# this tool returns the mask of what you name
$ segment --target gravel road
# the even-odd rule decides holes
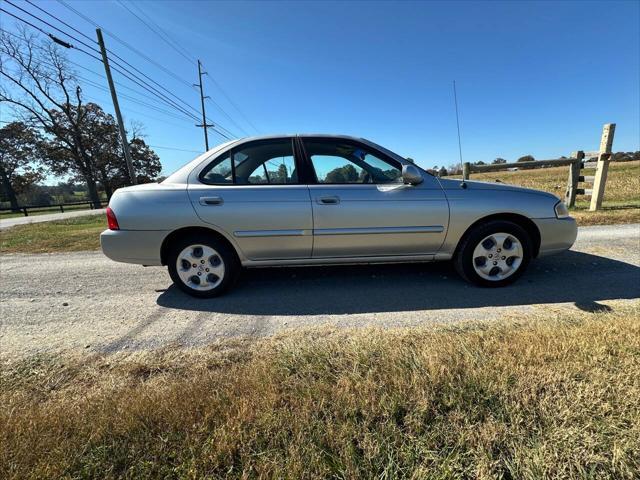
[[[85,210],[69,211],[61,213],[46,214],[16,217],[3,219],[0,219],[0,230],[9,228],[14,226],[35,223],[40,223],[67,219],[91,215],[104,215],[107,209],[95,209],[93,210]]]
[[[574,249],[562,254],[535,260],[526,275],[514,285],[503,289],[483,289],[470,286],[458,278],[449,264],[384,265],[256,269],[245,271],[235,289],[224,297],[210,300],[199,300],[188,297],[172,286],[166,269],[114,263],[98,252],[33,255],[4,255],[0,262],[1,289],[0,361],[9,361],[39,353],[84,352],[92,354],[155,348],[172,345],[185,346],[201,345],[218,339],[239,336],[259,337],[294,328],[322,325],[341,327],[364,326],[411,326],[461,320],[492,320],[540,309],[559,311],[568,307],[592,311],[614,300],[629,301],[640,297],[640,224],[581,228]]]

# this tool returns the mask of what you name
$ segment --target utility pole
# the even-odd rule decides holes
[[[106,75],[108,82],[118,125],[122,145],[126,164],[131,183],[136,184],[136,178],[133,166],[128,143],[120,109],[114,84],[112,77],[108,59],[101,30],[99,27],[96,30],[98,42],[101,52]]]
[[[209,151],[208,134],[207,128],[215,126],[213,124],[207,124],[206,119],[205,106],[204,99],[210,97],[204,96],[203,90],[202,75],[207,73],[206,72],[202,72],[200,59],[198,62],[198,68],[199,84],[194,84],[194,86],[199,86],[200,92],[201,101],[202,117],[202,124],[197,124],[196,127],[202,127],[204,132],[205,144],[206,151]]]

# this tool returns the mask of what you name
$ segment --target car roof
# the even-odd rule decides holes
[[[254,136],[238,138],[234,141],[243,143],[248,141],[263,140],[283,138],[302,137],[327,138],[336,138],[348,140],[363,141],[370,142],[364,138],[346,135],[338,134],[316,133],[299,133],[295,134],[277,134]]]

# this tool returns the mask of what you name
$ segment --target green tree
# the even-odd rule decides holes
[[[282,184],[288,183],[289,173],[285,164],[281,163],[275,171],[269,171],[270,183]]]
[[[506,164],[507,162],[507,160],[503,158],[498,157],[491,163],[494,164]]]
[[[158,155],[146,143],[142,137],[135,137],[130,140],[129,144],[132,158],[133,167],[136,174],[136,179],[137,183],[148,183],[156,181],[162,169],[162,166]],[[128,173],[125,160],[123,155],[118,155],[118,162],[121,174],[120,178],[122,182],[118,187],[128,184]]]
[[[130,184],[129,176],[118,135],[115,119],[98,105],[94,103],[89,103],[80,107],[82,122],[81,140],[85,150],[84,157],[86,162],[77,162],[61,138],[66,137],[66,129],[73,128],[65,118],[58,119],[58,127],[61,131],[46,142],[47,161],[52,171],[57,174],[72,173],[72,179],[79,180],[93,178],[95,182],[99,182],[109,198],[117,188]],[[141,137],[134,137],[129,143],[137,183],[145,183],[155,180],[161,170],[160,158],[149,148]]]
[[[354,183],[358,181],[358,173],[353,165],[348,164],[341,167],[336,168],[328,173],[326,177],[326,183]]]
[[[44,178],[43,169],[37,164],[39,147],[41,139],[37,131],[24,123],[16,121],[8,124],[0,130],[0,174],[2,198],[9,201],[12,211],[19,211],[18,195],[26,190],[32,185]]]
[[[526,155],[519,158],[518,158],[517,162],[524,162],[535,161],[535,158],[531,155]]]

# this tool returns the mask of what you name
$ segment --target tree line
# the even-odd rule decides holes
[[[16,119],[0,128],[0,193],[4,201],[8,201],[14,210],[18,210],[18,195],[31,185],[41,181],[49,174],[68,177],[70,181],[86,185],[89,199],[97,208],[101,205],[100,190],[110,197],[114,190],[132,182],[127,170],[115,119],[97,104],[85,101],[81,86],[65,55],[57,45],[41,39],[25,29],[20,29],[18,35],[2,32],[0,38],[0,103],[10,106]],[[132,128],[129,143],[137,184],[155,180],[161,171],[160,158],[146,143],[141,134],[141,127],[137,125]]]

